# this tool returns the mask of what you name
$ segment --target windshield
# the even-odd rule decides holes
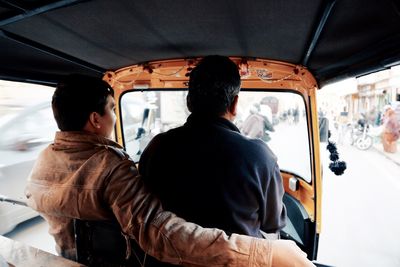
[[[290,172],[311,183],[310,150],[308,135],[305,104],[302,96],[293,92],[270,92],[243,90],[239,93],[238,113],[234,122],[243,134],[251,138],[258,138],[264,141],[277,156],[279,167],[284,171]],[[187,91],[180,90],[170,91],[136,91],[125,93],[121,99],[123,131],[125,146],[127,151],[137,163],[143,151],[152,138],[159,133],[167,131],[172,128],[178,127],[184,124],[190,113],[186,106],[186,99]]]

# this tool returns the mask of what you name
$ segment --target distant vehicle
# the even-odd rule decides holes
[[[50,102],[46,102],[33,106],[29,107],[14,116],[9,118],[0,125],[0,188],[2,188],[2,194],[15,199],[24,199],[24,190],[27,178],[39,153],[53,140],[55,131],[57,130],[57,126],[53,118]],[[38,213],[29,208],[13,204],[0,202],[0,235],[10,231],[18,224],[39,215]]]

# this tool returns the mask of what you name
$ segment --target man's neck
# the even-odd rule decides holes
[[[228,112],[226,112],[226,113],[220,116],[220,117],[230,121],[233,122],[235,118],[235,117],[232,113]]]

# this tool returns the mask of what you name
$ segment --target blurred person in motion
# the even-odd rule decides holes
[[[299,108],[296,104],[296,106],[293,110],[293,121],[296,125],[299,121],[299,116],[300,118],[299,109]]]
[[[365,113],[361,113],[358,120],[357,121],[357,126],[360,131],[363,131],[365,127],[369,126],[368,125],[368,121],[366,117]]]
[[[326,111],[325,113],[322,109],[319,109],[318,114],[319,130],[320,142],[328,142],[329,134],[329,121],[326,115]]]
[[[349,114],[346,107],[343,107],[343,109],[336,118],[336,120],[338,128],[337,142],[338,144],[342,144],[344,143],[345,135],[347,134],[348,130],[349,118]]]
[[[384,108],[383,125],[382,141],[383,147],[385,152],[392,153],[396,153],[397,151],[397,140],[399,139],[400,135],[400,124],[398,120],[397,119],[395,112],[392,108],[391,106],[385,106]]]
[[[266,115],[261,115],[261,108],[259,103],[254,103],[250,109],[250,114],[245,120],[242,125],[241,130],[243,134],[250,138],[258,138],[266,142],[270,141],[271,137],[267,131],[274,132],[274,128],[272,124]]]

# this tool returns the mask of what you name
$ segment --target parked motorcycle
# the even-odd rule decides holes
[[[360,119],[357,123],[356,125],[352,125],[350,128],[351,145],[355,145],[358,149],[363,150],[367,150],[371,148],[373,144],[373,138],[369,133],[370,129],[370,125],[365,121],[367,120]]]

